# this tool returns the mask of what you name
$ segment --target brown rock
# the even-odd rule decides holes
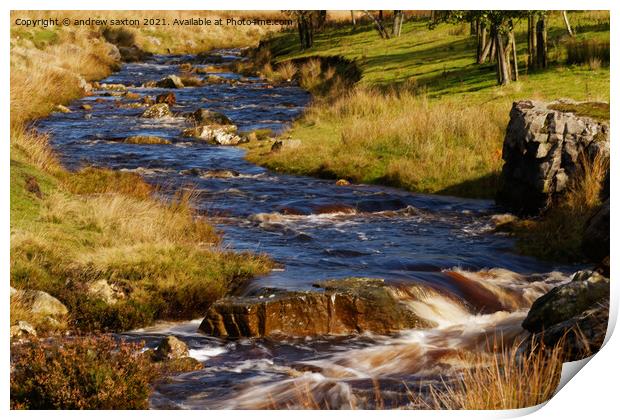
[[[156,103],[165,103],[169,105],[169,106],[173,106],[176,102],[176,98],[174,93],[170,92],[169,93],[157,95],[155,102]]]
[[[156,349],[153,357],[157,360],[176,359],[185,357],[189,356],[189,351],[187,345],[182,341],[172,335],[171,335],[164,338],[160,343]]]
[[[396,299],[381,279],[351,278],[321,282],[315,285],[322,291],[281,291],[267,290],[261,295],[246,297],[230,297],[219,300],[210,307],[207,314],[200,327],[203,332],[216,336],[227,337],[250,337],[283,335],[288,336],[311,336],[331,334],[342,335],[369,332],[388,334],[403,329],[429,327],[428,323],[418,317],[404,304]]]

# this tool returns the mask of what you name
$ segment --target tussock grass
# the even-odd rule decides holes
[[[465,356],[472,367],[464,371],[456,386],[449,386],[444,389],[432,392],[432,402],[430,408],[437,409],[498,410],[514,409],[530,407],[546,402],[553,396],[559,383],[563,361],[563,342],[552,348],[547,348],[541,344],[533,342],[529,350],[523,352],[520,343],[501,349],[496,353],[479,353]]]
[[[303,141],[298,148],[283,148],[272,153],[265,147],[251,149],[249,156],[251,160],[273,168],[334,178],[345,178],[353,182],[380,183],[425,192],[446,192],[483,197],[493,190],[497,174],[501,167],[501,141],[505,123],[505,116],[480,107],[467,107],[458,102],[436,102],[410,92],[382,92],[376,89],[358,88],[348,95],[311,107],[300,122],[295,124],[291,135]],[[487,177],[483,182],[476,186],[474,182]]]
[[[610,44],[609,40],[586,39],[570,41],[567,45],[567,64],[588,64],[592,70],[598,70],[603,65],[609,66],[610,58]]]
[[[582,246],[583,233],[586,223],[601,206],[601,191],[604,179],[609,168],[609,160],[600,156],[593,160],[582,157],[581,162],[580,175],[575,177],[576,181],[572,184],[560,202],[549,210],[543,217],[519,222],[510,229],[517,233],[519,250],[528,254],[551,260],[574,261],[583,259]]]

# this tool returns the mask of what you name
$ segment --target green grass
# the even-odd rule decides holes
[[[543,71],[529,71],[526,65],[525,21],[517,22],[517,34],[520,80],[503,87],[496,86],[494,64],[475,65],[475,39],[453,25],[443,24],[430,31],[426,21],[409,21],[404,24],[401,37],[382,41],[370,23],[352,30],[347,24],[330,27],[316,36],[313,48],[300,52],[296,32],[288,32],[274,35],[268,44],[272,57],[272,67],[303,58],[339,56],[355,62],[361,72],[361,79],[353,89],[332,90],[321,98],[317,97],[305,114],[286,135],[303,142],[296,150],[284,148],[277,152],[270,152],[270,144],[249,144],[248,159],[275,170],[333,178],[344,178],[358,182],[387,184],[415,191],[475,197],[494,197],[501,166],[501,148],[512,102],[521,99],[554,100],[560,98],[593,101],[609,101],[609,66],[565,65],[569,41],[560,14],[552,14],[549,22],[549,68]],[[605,12],[571,12],[569,16],[577,33],[576,40],[609,41],[609,14]],[[318,85],[305,81],[300,66],[297,76],[302,85]],[[469,120],[454,124],[444,114],[449,112],[454,119]],[[357,111],[362,107],[373,109],[365,114]]]

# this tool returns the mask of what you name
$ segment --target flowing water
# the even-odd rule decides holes
[[[418,315],[438,325],[434,329],[405,331],[389,337],[366,334],[356,336],[286,339],[248,339],[225,341],[198,333],[199,320],[157,326],[125,334],[131,339],[139,338],[153,348],[164,335],[173,334],[187,342],[191,355],[205,364],[203,370],[180,375],[157,387],[151,402],[153,408],[251,408],[313,406],[336,408],[403,406],[430,385],[440,386],[465,363],[454,353],[460,349],[483,350],[492,334],[508,341],[523,336],[520,324],[533,300],[568,277],[576,268],[551,264],[515,254],[512,239],[492,232],[491,216],[498,211],[491,201],[416,194],[385,187],[362,185],[338,186],[332,181],[277,174],[244,161],[241,148],[209,145],[180,136],[188,123],[181,114],[205,107],[228,115],[243,132],[266,127],[279,133],[304,110],[310,95],[292,84],[272,86],[256,78],[243,78],[233,73],[215,73],[237,82],[175,89],[177,104],[171,108],[178,117],[162,119],[138,118],[145,109],[126,106],[135,101],[102,90],[72,103],[72,113],[56,113],[38,123],[38,129],[52,134],[52,143],[69,169],[91,165],[141,173],[148,182],[162,186],[164,192],[190,186],[198,192],[197,209],[210,216],[224,232],[225,247],[268,253],[282,267],[252,282],[248,290],[264,287],[302,290],[311,288],[316,280],[356,276],[384,278],[391,286],[393,293],[413,308]],[[148,62],[129,64],[102,82],[126,84],[131,92],[149,96],[172,91],[166,89],[138,87],[146,82],[181,72],[178,64],[195,60],[190,56],[157,56]],[[157,135],[171,140],[170,145],[133,145],[117,141],[131,135]],[[224,61],[239,59],[237,50],[218,51]],[[221,169],[231,171],[225,178],[213,171]],[[82,110],[83,103],[93,106],[91,110]]]

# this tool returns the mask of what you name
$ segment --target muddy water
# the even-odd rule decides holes
[[[163,335],[173,333],[188,342],[192,356],[204,362],[204,370],[181,375],[158,387],[151,402],[154,408],[249,408],[315,406],[337,408],[409,405],[413,395],[431,384],[441,384],[464,364],[453,354],[458,348],[480,349],[487,345],[487,335],[498,334],[508,340],[523,335],[519,325],[532,301],[555,284],[565,281],[574,267],[558,266],[515,254],[511,238],[490,233],[490,216],[499,210],[489,201],[414,194],[384,187],[360,185],[338,186],[332,181],[276,174],[244,161],[242,149],[204,144],[179,136],[188,123],[181,114],[203,107],[225,113],[243,132],[266,127],[279,133],[302,112],[310,96],[295,85],[270,86],[263,81],[230,73],[215,73],[238,82],[173,90],[178,102],[172,109],[178,117],[165,119],[139,119],[144,109],[125,106],[133,101],[121,96],[110,96],[110,91],[99,91],[71,104],[72,114],[54,114],[38,123],[38,130],[49,132],[64,164],[74,170],[87,164],[140,173],[164,192],[191,187],[198,192],[197,206],[201,212],[211,215],[225,234],[225,244],[234,249],[269,253],[282,267],[253,282],[248,291],[263,286],[307,290],[315,280],[353,276],[380,277],[392,284],[394,293],[412,306],[419,315],[436,323],[438,328],[384,337],[370,335],[313,339],[223,341],[197,333],[198,321],[162,325],[126,334],[144,340],[153,347]],[[189,56],[158,56],[146,63],[128,64],[103,82],[124,84],[140,95],[156,95],[170,90],[138,87],[143,83],[181,72],[178,64],[194,60]],[[126,145],[117,140],[137,134],[162,136],[173,142],[169,145]],[[236,51],[219,51],[224,61],[239,59]],[[217,177],[208,172],[221,169],[233,171],[230,177]],[[93,106],[91,110],[82,110],[83,103]],[[414,294],[425,299],[409,299]]]

